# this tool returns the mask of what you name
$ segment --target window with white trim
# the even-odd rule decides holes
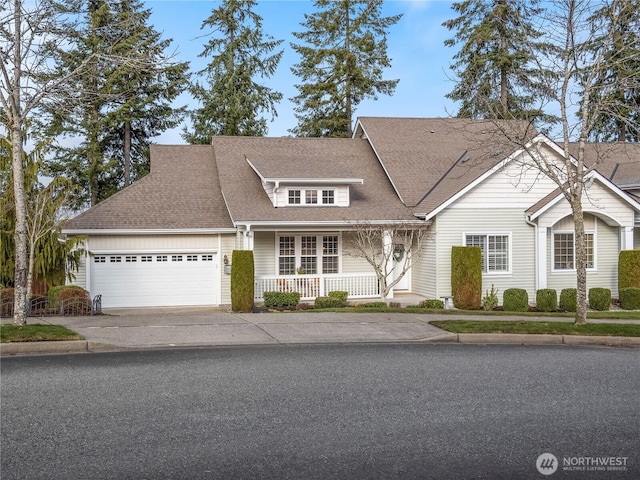
[[[279,275],[310,274],[328,274],[339,273],[339,235],[285,235],[278,237],[277,249],[278,257],[277,269]]]
[[[320,204],[323,205],[336,205],[335,189],[306,188],[304,189],[289,189],[287,195],[288,205],[298,205],[315,206]]]
[[[465,237],[465,246],[480,246],[482,253],[482,259],[483,273],[509,273],[510,255],[509,249],[510,239],[508,234],[467,234]]]
[[[575,270],[575,245],[574,232],[568,231],[553,231],[553,270],[559,271],[563,271]],[[585,243],[587,258],[586,269],[595,269],[595,237],[593,232],[585,232]]]

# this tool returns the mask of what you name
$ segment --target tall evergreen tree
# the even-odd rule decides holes
[[[262,32],[262,17],[254,12],[256,0],[223,0],[218,8],[213,9],[211,14],[203,23],[201,29],[210,28],[219,34],[208,40],[200,57],[211,58],[210,63],[198,73],[205,76],[206,84],[196,82],[191,85],[190,92],[202,106],[191,112],[192,130],[185,129],[182,136],[188,142],[194,144],[209,144],[213,135],[263,136],[267,133],[267,120],[260,114],[267,113],[273,117],[277,116],[275,105],[282,99],[282,94],[258,83],[255,78],[268,78],[274,74],[282,56],[282,51],[273,53],[283,40],[276,40]]]
[[[78,76],[68,89],[75,91],[75,100],[68,102],[67,108],[50,111],[51,119],[47,134],[74,138],[73,146],[59,145],[55,150],[55,157],[51,164],[53,172],[65,175],[81,188],[75,200],[76,207],[86,204],[94,205],[129,184],[132,164],[136,179],[148,171],[148,147],[151,140],[165,129],[175,127],[182,118],[183,109],[173,109],[170,104],[179,94],[186,81],[187,63],[174,63],[164,53],[172,40],[162,40],[159,33],[147,24],[150,14],[138,0],[120,0],[116,2],[101,0],[89,0],[77,3],[76,14],[81,16],[87,28],[72,37],[72,47],[61,53],[60,74],[73,69],[80,63],[88,62],[92,65],[87,75]],[[108,61],[116,57],[118,62]]]
[[[460,50],[454,56],[455,61],[450,67],[456,75],[456,86],[446,97],[462,104],[456,116],[468,118],[508,118],[533,119],[541,113],[536,102],[541,78],[539,67],[534,61],[537,51],[551,48],[541,41],[542,33],[534,26],[532,19],[541,12],[539,0],[524,2],[513,0],[464,0],[452,4],[452,8],[459,16],[442,24],[455,33],[454,37],[446,40],[445,45],[451,47],[460,46]]]
[[[125,59],[140,57],[151,68],[141,68],[127,61],[113,67],[107,74],[109,89],[116,92],[115,98],[110,102],[106,119],[106,134],[103,141],[106,158],[116,159],[118,186],[126,186],[149,172],[149,146],[151,139],[166,130],[177,126],[184,117],[186,107],[174,108],[171,103],[183,90],[188,82],[187,78],[188,62],[172,62],[165,53],[170,46],[171,39],[161,39],[161,34],[148,24],[151,9],[144,9],[141,0],[121,0],[112,4],[116,30],[121,36],[114,49],[114,53]]]
[[[588,44],[594,58],[601,56],[602,61],[610,67],[601,71],[595,83],[595,87],[589,103],[591,108],[599,108],[598,114],[594,117],[596,122],[590,136],[591,141],[640,141],[638,130],[640,123],[640,87],[637,82],[631,80],[640,70],[640,0],[621,0],[602,4],[590,18],[593,35]],[[608,36],[612,36],[612,42],[605,41]]]
[[[315,0],[317,11],[305,17],[305,21],[301,24],[306,30],[302,32],[294,32],[294,36],[305,43],[291,46],[301,57],[301,61],[292,68],[292,72],[303,81],[297,87],[299,94],[290,100],[298,105],[295,110],[299,125],[290,131],[296,135],[307,136],[347,137],[352,135],[352,119],[355,107],[367,98],[377,99],[379,94],[392,95],[399,80],[383,80],[384,69],[390,67],[391,61],[387,54],[387,37],[389,28],[398,22],[402,15],[381,16],[382,0]]]

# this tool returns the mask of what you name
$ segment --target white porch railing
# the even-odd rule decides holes
[[[300,293],[301,300],[312,300],[319,296],[325,296],[331,291],[347,291],[350,298],[366,298],[379,297],[380,293],[377,277],[373,274],[343,274],[341,275],[320,275],[262,276],[255,278],[255,285],[254,296],[256,301],[262,301],[264,292],[270,291],[289,292],[296,292]]]

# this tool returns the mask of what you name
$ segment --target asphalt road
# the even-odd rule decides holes
[[[1,366],[1,479],[15,479],[384,479],[407,478],[460,479],[470,478],[507,479],[549,478],[618,479],[640,478],[640,360],[638,349],[557,346],[387,345],[316,346],[183,349],[139,352],[2,358]],[[536,461],[542,453],[552,453],[561,465],[547,477],[538,472]],[[594,458],[608,465],[593,467]],[[564,470],[563,462],[571,464],[572,471]]]

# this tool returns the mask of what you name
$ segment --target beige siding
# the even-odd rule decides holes
[[[224,261],[224,256],[226,255],[231,265],[233,251],[236,247],[236,238],[235,234],[226,234],[224,235],[220,235],[220,252],[219,256],[220,268],[220,293],[219,297],[220,299],[219,303],[222,305],[231,305],[230,279],[230,274],[225,274]]]
[[[512,161],[503,168],[497,171],[455,203],[451,208],[474,209],[503,209],[507,197],[511,208],[520,208],[524,211],[556,188],[556,184],[539,173],[536,169],[523,166],[521,162]]]
[[[412,278],[411,282],[412,286],[412,292],[430,299],[437,298],[437,269],[438,261],[436,236],[437,222],[435,219],[430,227],[429,238],[425,244],[424,249],[420,257],[413,266],[411,272]]]
[[[211,249],[218,250],[218,235],[107,235],[90,237],[90,251],[97,251],[105,250],[114,251],[128,251],[132,252],[141,251],[183,251],[200,249],[205,250]]]
[[[77,272],[73,272],[74,277],[70,282],[67,278],[67,284],[81,287],[89,291],[89,286],[87,283],[87,275],[86,277],[87,269],[87,259],[84,255],[80,260],[79,268]]]
[[[602,221],[585,216],[585,220],[595,223],[596,241],[596,269],[587,272],[587,288],[599,287],[612,289],[612,296],[617,297],[617,270],[619,251],[619,229],[608,225]],[[559,293],[564,288],[576,288],[576,276],[574,271],[564,272],[552,272],[552,265],[553,260],[552,243],[553,230],[549,229],[547,236],[547,275],[548,279],[547,288],[555,289]]]
[[[276,255],[275,244],[275,233],[271,232],[254,232],[254,256],[255,276],[272,275],[277,274],[275,262]]]
[[[632,226],[634,221],[634,212],[633,208],[608,189],[604,188],[596,181],[583,197],[582,203],[584,212],[591,212],[596,214],[601,212],[603,216],[611,217],[617,224],[625,226]],[[540,216],[539,223],[540,227],[550,227],[560,220],[571,214],[570,206],[566,201],[562,200]]]
[[[526,223],[522,209],[497,209],[481,214],[476,210],[467,210],[456,208],[447,210],[439,216],[436,231],[437,246],[438,280],[434,297],[451,294],[451,246],[464,246],[464,234],[509,234],[511,243],[510,257],[511,267],[511,272],[507,274],[483,274],[483,292],[490,289],[493,283],[499,290],[498,295],[501,303],[504,290],[511,287],[527,289],[530,299],[535,297],[535,281],[534,228]]]
[[[360,257],[355,246],[353,246],[353,235],[345,231],[342,235],[342,273],[348,274],[357,273],[373,273],[373,269],[365,259]]]

